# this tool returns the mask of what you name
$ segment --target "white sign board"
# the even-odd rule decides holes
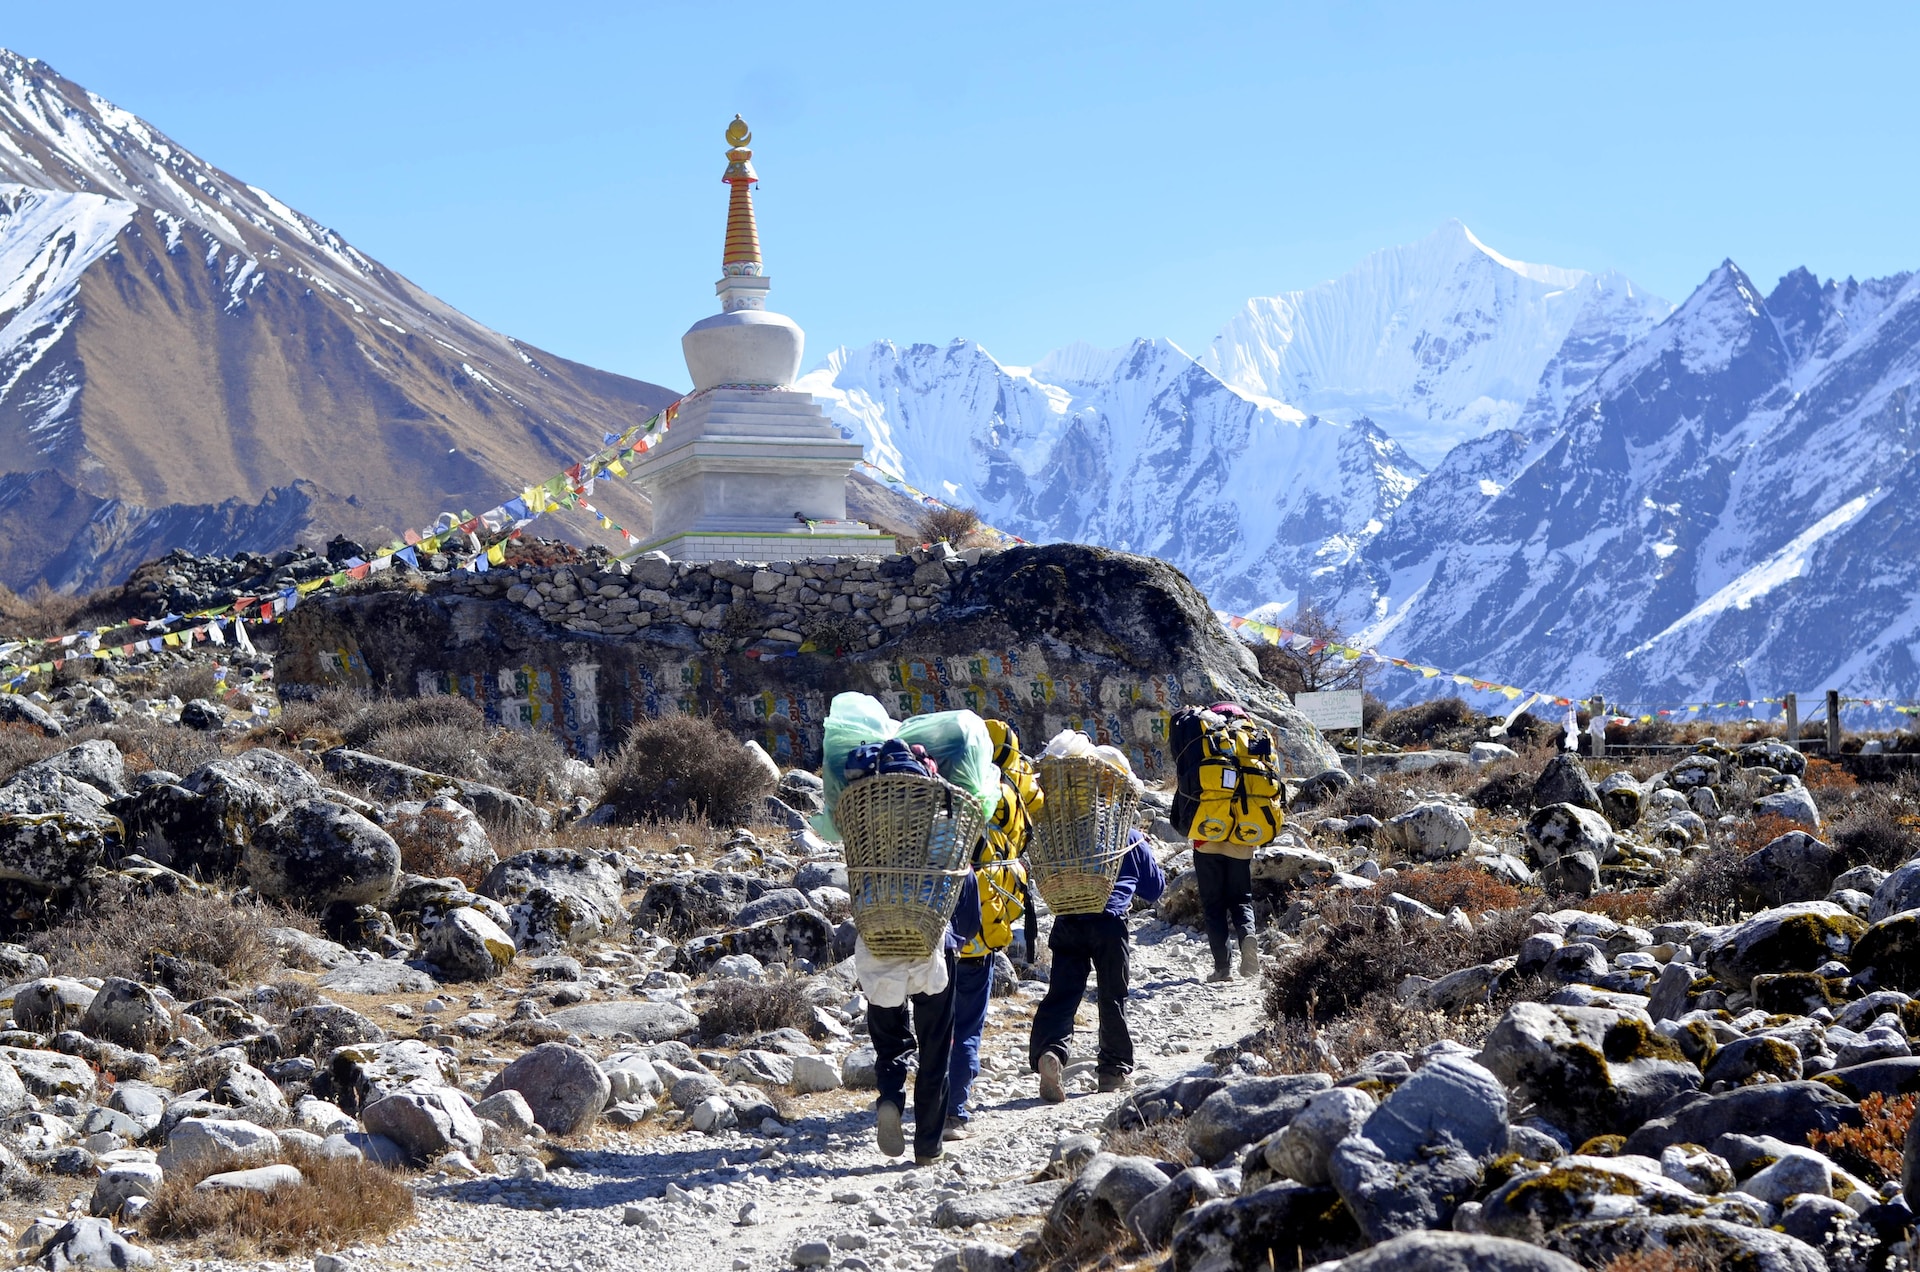
[[[1305,692],[1295,695],[1294,706],[1313,724],[1321,730],[1344,729],[1359,729],[1362,725],[1364,691],[1352,690],[1321,692]]]

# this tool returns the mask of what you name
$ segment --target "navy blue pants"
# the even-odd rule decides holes
[[[906,1109],[905,1084],[909,1055],[918,1049],[912,1109],[915,1156],[935,1156],[940,1152],[949,1102],[948,1082],[954,1038],[955,958],[950,950],[947,954],[948,986],[937,995],[913,994],[908,1003],[896,1007],[868,1006],[868,1032],[876,1054],[876,1075],[880,1098]]]
[[[979,1072],[979,1053],[991,992],[993,957],[957,959],[954,984],[954,1041],[949,1076],[949,1114],[963,1122],[969,1119],[967,1105],[973,1083]]]

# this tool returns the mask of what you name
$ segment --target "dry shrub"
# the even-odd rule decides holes
[[[1337,1078],[1349,1075],[1370,1056],[1381,1051],[1415,1052],[1445,1039],[1477,1047],[1517,997],[1541,998],[1544,992],[1531,992],[1519,995],[1503,995],[1490,1005],[1471,1008],[1453,1016],[1399,1002],[1385,994],[1374,993],[1355,1009],[1324,1023],[1295,1017],[1272,1022],[1259,1042],[1260,1051],[1280,1073],[1325,1072]]]
[[[1829,837],[1847,867],[1868,864],[1890,871],[1920,855],[1920,814],[1877,794],[1855,801],[1827,826]]]
[[[219,699],[221,686],[215,678],[214,668],[210,663],[194,662],[187,665],[169,669],[159,678],[156,696],[162,697],[175,696],[183,703],[195,699]]]
[[[1463,749],[1462,742],[1469,743],[1486,729],[1488,722],[1459,697],[1432,699],[1387,713],[1374,728],[1375,736],[1403,749],[1426,747],[1437,749]]]
[[[197,1191],[196,1184],[219,1168],[219,1163],[170,1170],[141,1224],[148,1235],[158,1238],[194,1238],[212,1243],[223,1256],[244,1257],[263,1253],[282,1257],[341,1247],[388,1235],[413,1220],[414,1194],[396,1172],[363,1160],[325,1157],[294,1148],[282,1153],[282,1160],[302,1171],[303,1183],[266,1194],[244,1191]]]
[[[1766,814],[1743,822],[1735,830],[1733,840],[1735,848],[1742,856],[1751,854],[1789,832],[1808,830],[1806,826],[1792,819],[1776,814]]]
[[[1720,1272],[1725,1263],[1718,1253],[1705,1245],[1684,1242],[1679,1248],[1651,1247],[1629,1251],[1615,1256],[1601,1267],[1601,1272]]]
[[[706,1004],[699,1017],[702,1036],[710,1039],[725,1036],[747,1036],[770,1030],[790,1027],[804,1030],[813,1023],[813,1012],[804,992],[804,983],[796,978],[783,977],[760,983],[728,979],[710,985]]]
[[[122,753],[130,773],[160,770],[184,776],[223,756],[225,751],[208,735],[198,731],[130,715],[110,724],[93,726],[68,735],[66,745],[71,746],[85,740],[100,739],[111,741]]]
[[[277,954],[262,932],[270,926],[289,926],[316,931],[312,919],[259,902],[241,902],[211,891],[148,894],[138,886],[124,885],[101,894],[84,913],[75,914],[26,939],[27,946],[46,957],[53,972],[72,978],[117,976],[146,981],[165,978],[176,995],[191,1000],[236,984],[253,984],[278,966]],[[174,974],[157,978],[155,961],[165,957]]]
[[[717,825],[743,825],[757,813],[774,786],[771,777],[730,732],[704,716],[675,715],[636,721],[623,747],[604,764],[605,800],[624,821],[685,820],[701,817]]]
[[[1332,691],[1361,687],[1362,671],[1360,665],[1324,647],[1317,651],[1295,650],[1286,645],[1261,644],[1253,647],[1255,661],[1263,678],[1285,693]],[[1290,621],[1291,630],[1320,642],[1339,643],[1346,639],[1340,629],[1310,602]],[[1367,713],[1363,702],[1363,719],[1370,722],[1375,718]]]
[[[569,757],[564,747],[552,733],[542,730],[518,731],[498,728],[487,738],[484,755],[489,781],[525,798],[537,800],[557,798],[566,785],[565,766]]]
[[[1657,910],[1659,893],[1652,889],[1636,889],[1616,892],[1598,892],[1578,902],[1580,908],[1603,915],[1620,923],[1638,923],[1653,917]]]
[[[1351,1011],[1378,994],[1391,997],[1401,982],[1412,974],[1431,978],[1514,954],[1527,934],[1527,908],[1496,911],[1474,919],[1472,933],[1461,933],[1442,923],[1396,921],[1371,891],[1363,896],[1340,893],[1323,894],[1320,907],[1321,925],[1297,948],[1272,964],[1265,985],[1265,1010],[1270,1019],[1304,1018],[1321,1023]]]
[[[8,636],[46,638],[74,630],[73,622],[87,605],[86,599],[53,591],[42,581],[23,596],[0,584],[0,632]]]
[[[450,694],[431,694],[419,697],[362,699],[361,710],[342,727],[341,736],[348,746],[364,749],[381,735],[392,731],[430,726],[444,726],[478,738],[487,728],[484,711],[466,698]]]
[[[0,781],[4,781],[22,768],[60,753],[73,745],[71,739],[47,737],[39,728],[22,724],[0,725]]]
[[[366,742],[363,748],[373,754],[439,775],[471,780],[482,780],[488,775],[477,745],[484,741],[477,731],[446,724],[426,723],[399,726],[381,731]]]
[[[283,699],[281,715],[271,731],[277,737],[294,744],[311,739],[327,747],[344,743],[344,730],[365,708],[369,700],[365,694],[355,690],[334,688],[322,690],[307,698],[295,700]]]
[[[470,859],[464,852],[460,836],[471,822],[459,812],[428,806],[404,825],[391,824],[386,827],[400,849],[402,870],[428,878],[458,878],[469,890],[476,889],[489,868],[477,860]]]
[[[1708,922],[1727,922],[1739,913],[1740,865],[1743,854],[1736,846],[1711,847],[1694,856],[1675,877],[1655,894],[1651,916],[1660,920],[1696,919]]]
[[[1383,822],[1412,806],[1412,801],[1400,787],[1385,780],[1376,779],[1367,781],[1356,781],[1344,789],[1333,794],[1321,807],[1323,815],[1330,817],[1351,818],[1361,815],[1372,815]]]
[[[1859,783],[1852,775],[1839,765],[1821,758],[1808,758],[1802,781],[1809,791],[1819,794],[1844,795],[1858,789]]]
[[[1425,869],[1401,870],[1391,882],[1391,890],[1419,901],[1444,913],[1457,906],[1471,917],[1490,911],[1501,911],[1520,908],[1527,899],[1520,889],[1494,878],[1483,870],[1461,865],[1449,865]]]
[[[1830,1131],[1815,1130],[1808,1139],[1812,1148],[1824,1153],[1840,1166],[1875,1183],[1898,1181],[1902,1177],[1904,1145],[1920,1098],[1920,1094],[1906,1094],[1889,1099],[1879,1092],[1865,1098],[1858,1107],[1863,1121],[1858,1127],[1843,1126]]]
[[[980,533],[982,523],[977,511],[971,508],[931,507],[922,516],[915,527],[923,543],[933,543],[945,541],[958,550],[974,545]]]
[[[1523,813],[1530,809],[1533,787],[1537,779],[1534,774],[1517,770],[1488,776],[1468,793],[1469,800],[1477,807],[1489,811],[1510,808]]]

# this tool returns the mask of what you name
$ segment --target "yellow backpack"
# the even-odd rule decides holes
[[[1255,720],[1206,713],[1183,759],[1192,766],[1179,784],[1192,788],[1194,799],[1189,835],[1195,841],[1253,848],[1272,843],[1284,822],[1284,789],[1271,738]]]
[[[985,723],[995,746],[994,760],[1002,775],[1001,798],[976,855],[976,878],[982,917],[982,932],[960,951],[960,957],[981,957],[1008,947],[1025,912],[1026,863],[1021,858],[1025,852],[1034,816],[1044,799],[1031,763],[1020,754],[1017,733],[1003,721],[989,720]]]

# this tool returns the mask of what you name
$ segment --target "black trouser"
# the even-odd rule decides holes
[[[913,1108],[915,1156],[938,1155],[948,1114],[950,1061],[954,1038],[955,960],[952,950],[946,953],[948,984],[938,995],[915,994],[911,998],[911,1020],[908,1006],[868,1006],[868,1032],[876,1054],[876,1075],[880,1098],[905,1109],[905,1083],[908,1055],[914,1051],[918,1035],[918,1065],[915,1077]]]
[[[1255,925],[1250,860],[1196,849],[1193,855],[1193,865],[1210,946],[1216,968],[1228,968],[1231,958],[1230,941],[1254,933]]]
[[[1036,1068],[1040,1056],[1051,1053],[1066,1061],[1077,1007],[1083,999],[1090,973],[1097,975],[1098,1031],[1098,1072],[1123,1076],[1133,1070],[1134,1052],[1126,1018],[1130,954],[1128,930],[1124,919],[1105,913],[1090,915],[1062,915],[1055,918],[1049,942],[1052,958],[1049,987],[1035,1015],[1030,1039],[1029,1064]]]

